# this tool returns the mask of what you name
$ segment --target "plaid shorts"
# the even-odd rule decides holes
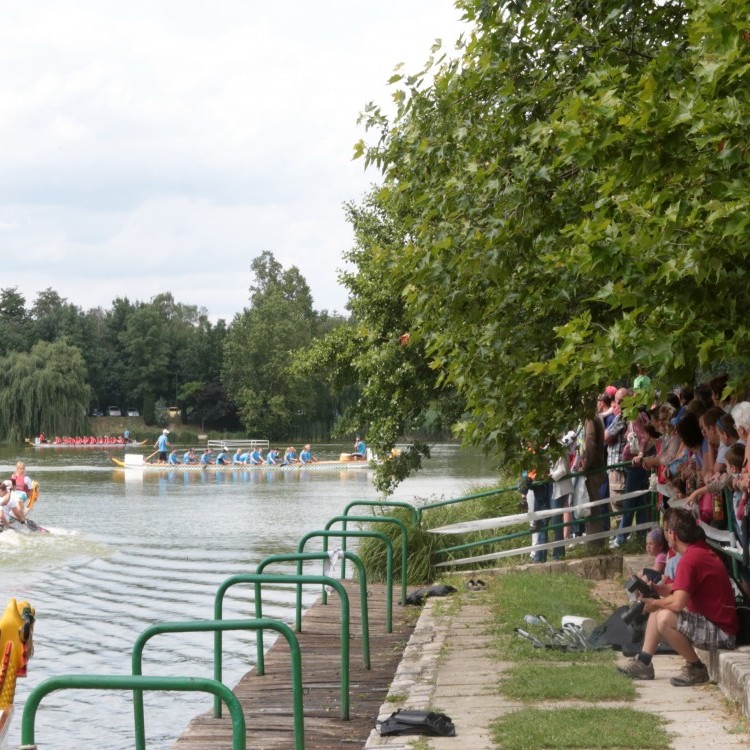
[[[685,636],[691,643],[695,647],[707,650],[724,649],[734,649],[736,645],[736,639],[734,635],[728,635],[714,623],[702,615],[685,609],[678,614],[677,630]]]

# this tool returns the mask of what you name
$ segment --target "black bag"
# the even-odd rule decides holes
[[[382,722],[376,722],[376,727],[379,731],[381,736],[412,735],[447,736],[452,737],[456,735],[455,727],[450,718],[443,713],[400,709]]]
[[[406,605],[421,606],[426,598],[433,597],[441,597],[454,593],[458,590],[453,586],[441,584],[437,584],[432,586],[417,589],[409,594],[406,599]]]

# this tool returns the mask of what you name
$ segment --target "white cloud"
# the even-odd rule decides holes
[[[310,284],[318,307],[343,310],[346,298],[335,273],[352,239],[340,205],[358,197],[378,175],[364,174],[361,162],[351,163],[353,143],[364,134],[355,122],[367,101],[389,102],[387,80],[396,64],[404,59],[412,69],[425,60],[435,36],[451,44],[463,28],[450,0],[296,0],[128,2],[84,0],[61,2],[6,2],[0,33],[0,170],[0,244],[3,260],[2,287],[19,286],[30,303],[37,292],[50,286],[79,306],[108,306],[116,295],[143,300],[170,290],[179,301],[205,306],[213,317],[231,318],[246,303],[252,257],[270,249],[284,266],[297,265]]]

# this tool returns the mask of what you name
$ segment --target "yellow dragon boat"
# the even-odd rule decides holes
[[[18,602],[14,597],[9,602],[4,613],[0,619],[0,653],[2,660],[0,664],[0,744],[8,729],[13,711],[17,677],[26,677],[28,661],[33,655],[33,630],[35,619],[35,610],[25,601]]]

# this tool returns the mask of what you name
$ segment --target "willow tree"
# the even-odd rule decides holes
[[[382,170],[384,181],[379,197],[402,225],[405,245],[380,261],[402,284],[413,341],[422,342],[440,381],[454,385],[467,399],[468,414],[459,426],[465,436],[499,458],[522,458],[526,440],[539,445],[592,408],[594,395],[607,382],[629,372],[636,361],[648,364],[653,380],[665,387],[693,377],[697,368],[728,360],[735,363],[732,387],[739,389],[750,380],[750,327],[747,323],[750,271],[747,259],[750,189],[750,35],[746,0],[635,0],[460,0],[470,27],[453,59],[436,56],[416,75],[394,75],[396,115],[392,121],[373,105],[364,116],[376,139],[358,146],[359,153]]]
[[[85,432],[90,393],[84,361],[79,349],[63,341],[35,343],[30,352],[14,353],[8,356],[0,373],[0,434],[6,442],[18,442],[43,430],[47,435],[81,434]]]

